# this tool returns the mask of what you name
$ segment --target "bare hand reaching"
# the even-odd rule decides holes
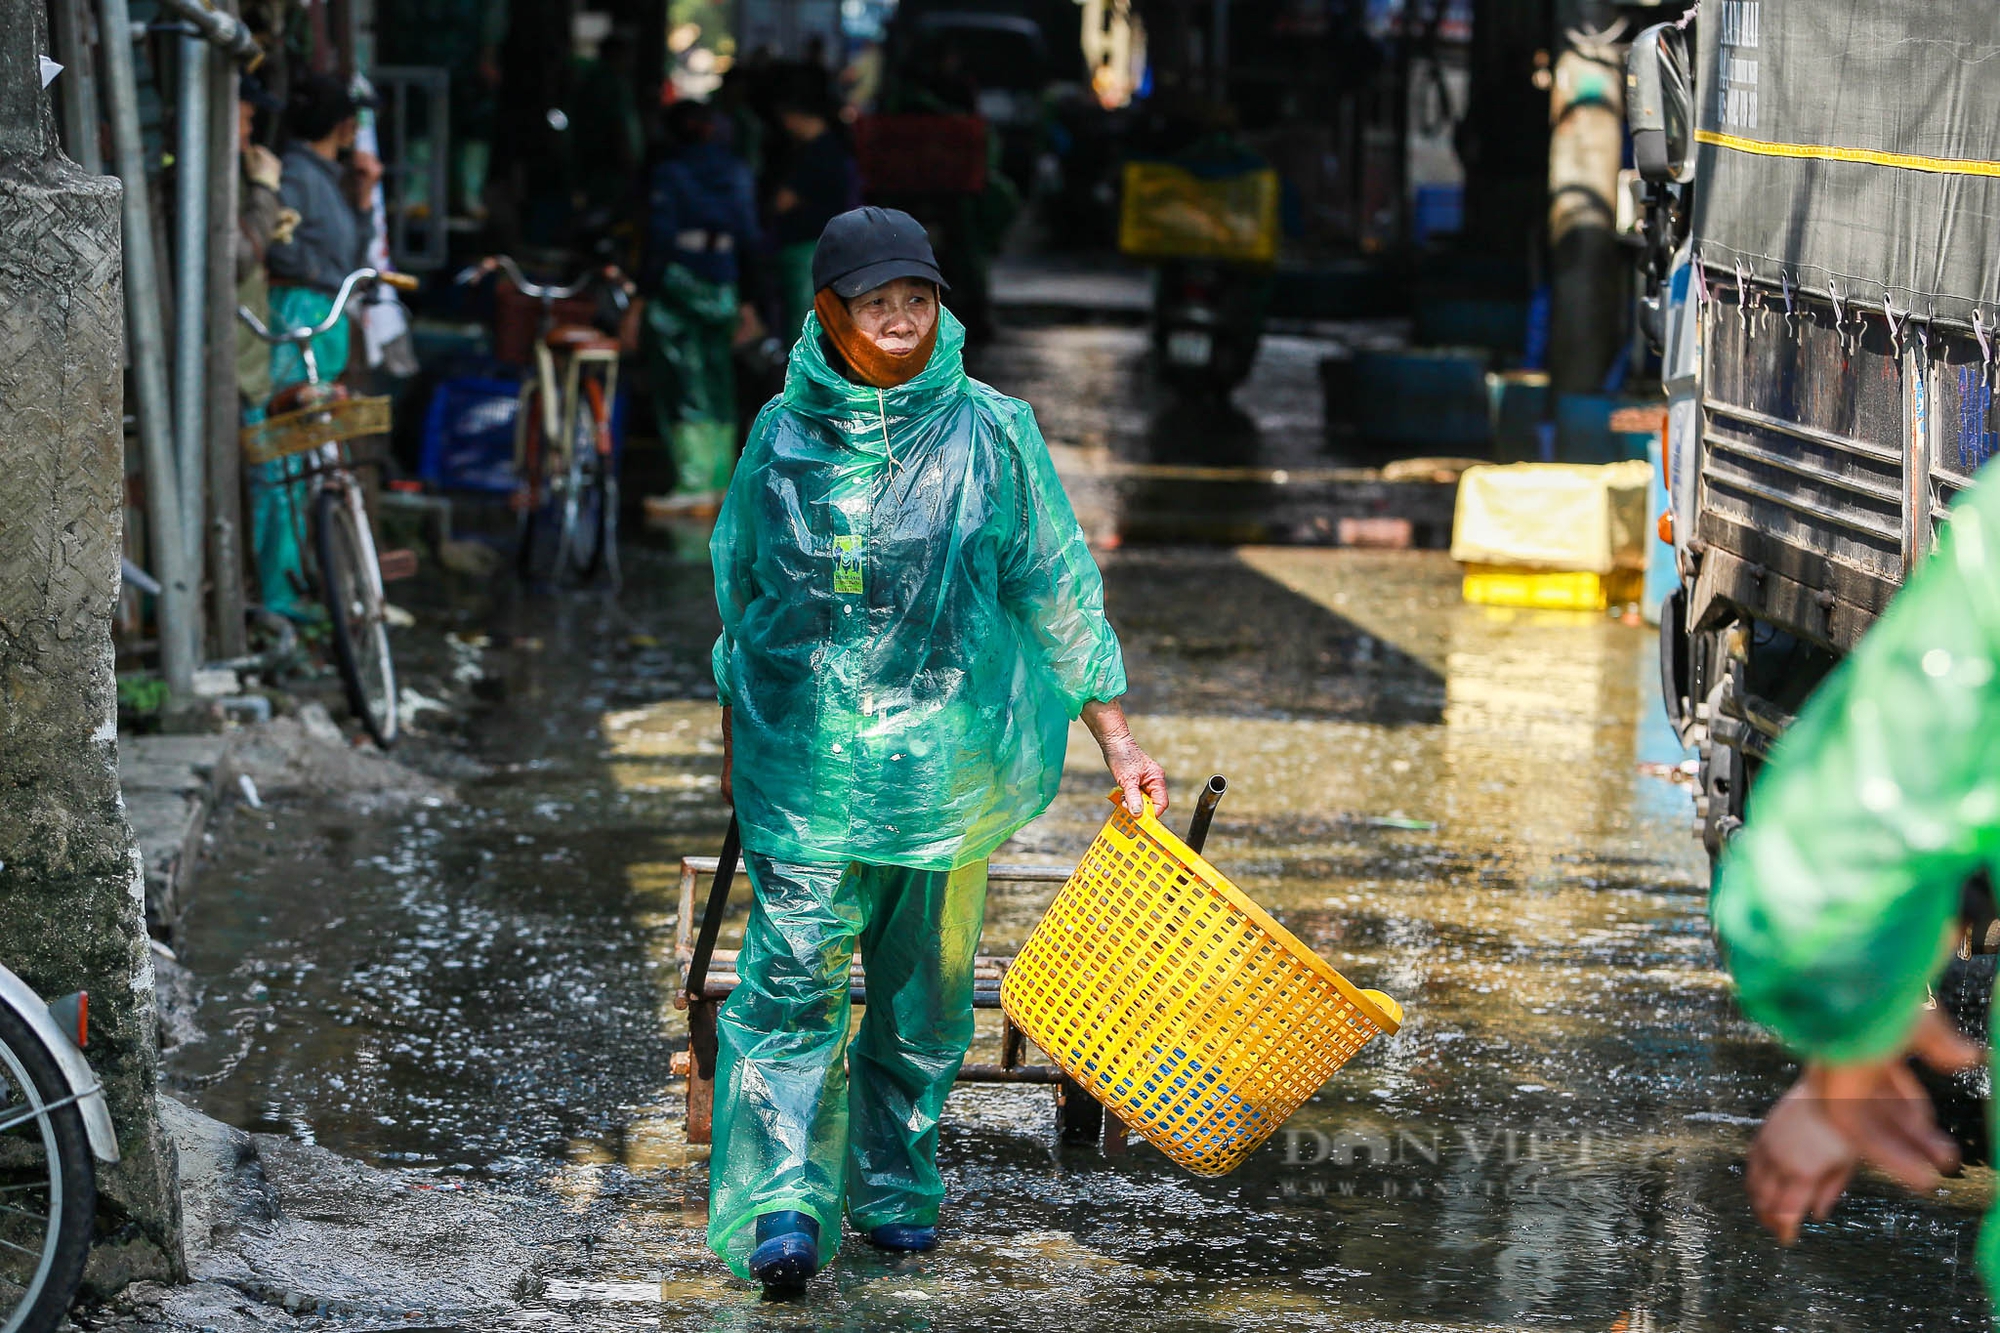
[[[1774,1107],[1749,1151],[1747,1187],[1756,1218],[1785,1244],[1792,1244],[1805,1217],[1827,1218],[1859,1162],[1868,1161],[1914,1191],[1931,1187],[1940,1173],[1955,1170],[1959,1160],[1955,1143],[1938,1128],[1930,1099],[1903,1060],[1909,1053],[1945,1073],[1975,1067],[1984,1057],[1936,1010],[1923,1013],[1903,1050],[1879,1060],[1849,1064],[1812,1063]]]

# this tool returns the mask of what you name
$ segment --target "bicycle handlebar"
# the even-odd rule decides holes
[[[587,272],[567,286],[545,286],[529,282],[513,259],[506,255],[493,255],[465,268],[454,278],[457,285],[471,285],[497,270],[503,273],[522,295],[547,302],[565,300],[579,295],[600,281],[628,287],[627,279],[615,265],[607,265]]]
[[[347,274],[334,298],[332,309],[322,322],[314,327],[301,327],[273,333],[248,307],[239,306],[237,314],[259,338],[274,345],[288,342],[304,344],[332,330],[339,321],[356,286],[365,282],[380,282],[405,291],[414,290],[418,284],[413,276],[364,267]]]

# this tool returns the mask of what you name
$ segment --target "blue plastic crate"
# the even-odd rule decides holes
[[[511,495],[517,483],[514,467],[514,436],[519,407],[519,381],[504,378],[458,377],[439,382],[425,419],[419,475],[434,490]],[[611,419],[614,469],[621,454],[627,395],[621,391],[613,401]]]

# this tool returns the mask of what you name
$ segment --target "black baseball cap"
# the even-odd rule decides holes
[[[246,102],[263,111],[278,111],[283,109],[285,103],[271,91],[255,73],[243,75],[239,81],[239,100]]]
[[[287,129],[293,136],[310,141],[322,138],[361,108],[374,105],[371,97],[356,94],[347,81],[332,73],[310,73],[291,85],[287,108]]]
[[[816,246],[811,267],[814,291],[831,287],[836,295],[846,300],[899,278],[916,278],[937,284],[940,289],[947,290],[925,230],[912,216],[900,210],[867,206],[840,214],[828,222]]]

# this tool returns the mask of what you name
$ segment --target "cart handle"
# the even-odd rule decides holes
[[[684,988],[690,1001],[702,998],[710,962],[716,946],[727,903],[740,860],[740,831],[738,819],[733,813],[724,838],[702,923],[693,948]]]

